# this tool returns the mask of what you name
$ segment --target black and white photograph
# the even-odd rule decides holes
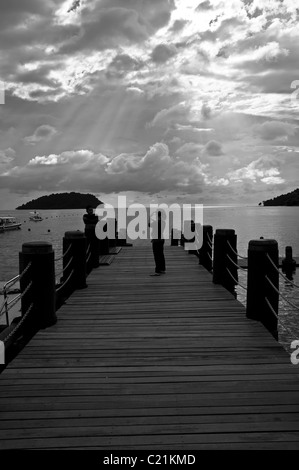
[[[175,465],[200,466],[207,451],[299,450],[299,3],[295,0],[1,0],[0,7],[0,453],[29,466],[38,460],[58,465],[63,450],[69,461],[92,467],[122,466],[132,468]]]

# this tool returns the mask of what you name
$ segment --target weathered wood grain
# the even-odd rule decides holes
[[[58,323],[52,327],[39,332],[0,376],[0,449],[173,449],[299,449],[299,367],[293,366],[286,352],[259,323],[246,319],[244,307],[225,289],[212,283],[212,276],[200,266],[196,257],[188,254],[180,247],[165,246],[167,273],[156,278],[148,276],[154,269],[153,257],[150,243],[140,241],[132,247],[123,247],[110,266],[100,267],[92,272],[87,279],[88,289],[76,291],[58,311]]]

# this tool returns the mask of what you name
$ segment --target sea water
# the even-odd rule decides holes
[[[280,256],[284,256],[286,246],[293,246],[293,256],[299,257],[299,207],[272,207],[250,206],[204,206],[203,223],[213,226],[214,231],[219,228],[234,229],[237,235],[238,253],[243,256],[247,256],[248,242],[253,239],[257,239],[261,237],[275,239],[278,243]],[[0,233],[0,289],[4,282],[19,274],[19,254],[23,243],[31,241],[47,241],[53,245],[56,259],[62,255],[62,239],[66,231],[79,230],[84,231],[83,216],[86,210],[45,210],[39,212],[44,220],[40,222],[30,222],[29,217],[29,211],[0,211],[0,215],[15,216],[22,224],[22,230]],[[299,311],[291,307],[281,299],[280,310],[281,324],[290,327],[294,339],[299,339]],[[280,289],[288,299],[299,305],[299,289],[294,288],[291,284],[280,278]],[[245,304],[246,300],[246,292],[239,285],[236,289],[238,299]],[[239,270],[239,280],[241,285],[246,286],[247,280],[247,273]],[[299,267],[292,280],[299,285]],[[287,330],[282,329],[281,337],[285,336]],[[290,333],[285,342],[290,343]],[[55,266],[60,270],[60,266]]]

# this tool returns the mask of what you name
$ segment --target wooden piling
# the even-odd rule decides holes
[[[216,284],[221,284],[229,290],[233,291],[235,286],[238,282],[238,270],[237,266],[238,261],[237,252],[237,236],[234,229],[217,229],[214,238],[214,247],[213,270],[213,282]]]
[[[262,322],[275,338],[278,339],[277,327],[278,321],[277,317],[278,315],[279,295],[277,291],[279,290],[279,261],[278,244],[276,240],[268,239],[261,239],[257,240],[250,240],[248,248],[248,265],[247,288],[247,300],[246,313],[247,317]]]
[[[26,313],[32,303],[31,313],[24,326],[26,330],[31,330],[48,327],[56,323],[57,319],[55,311],[55,279],[54,252],[51,244],[43,241],[27,242],[22,245],[22,250],[19,254],[20,290],[22,295],[31,281],[32,285],[21,299],[21,306],[22,316]],[[31,265],[24,275],[20,275],[27,268],[30,263]]]

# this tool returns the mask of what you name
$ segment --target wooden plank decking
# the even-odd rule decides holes
[[[110,266],[101,267],[93,271],[88,278],[88,289],[76,291],[58,313],[58,323],[49,329],[39,332],[0,376],[0,449],[155,449],[183,450],[188,449],[299,449],[299,369],[292,365],[287,354],[260,324],[246,319],[244,307],[224,288],[212,284],[210,274],[197,264],[197,259],[176,247],[166,247],[167,274],[158,278],[148,276],[153,269],[152,247],[138,244],[132,248],[123,248]]]

